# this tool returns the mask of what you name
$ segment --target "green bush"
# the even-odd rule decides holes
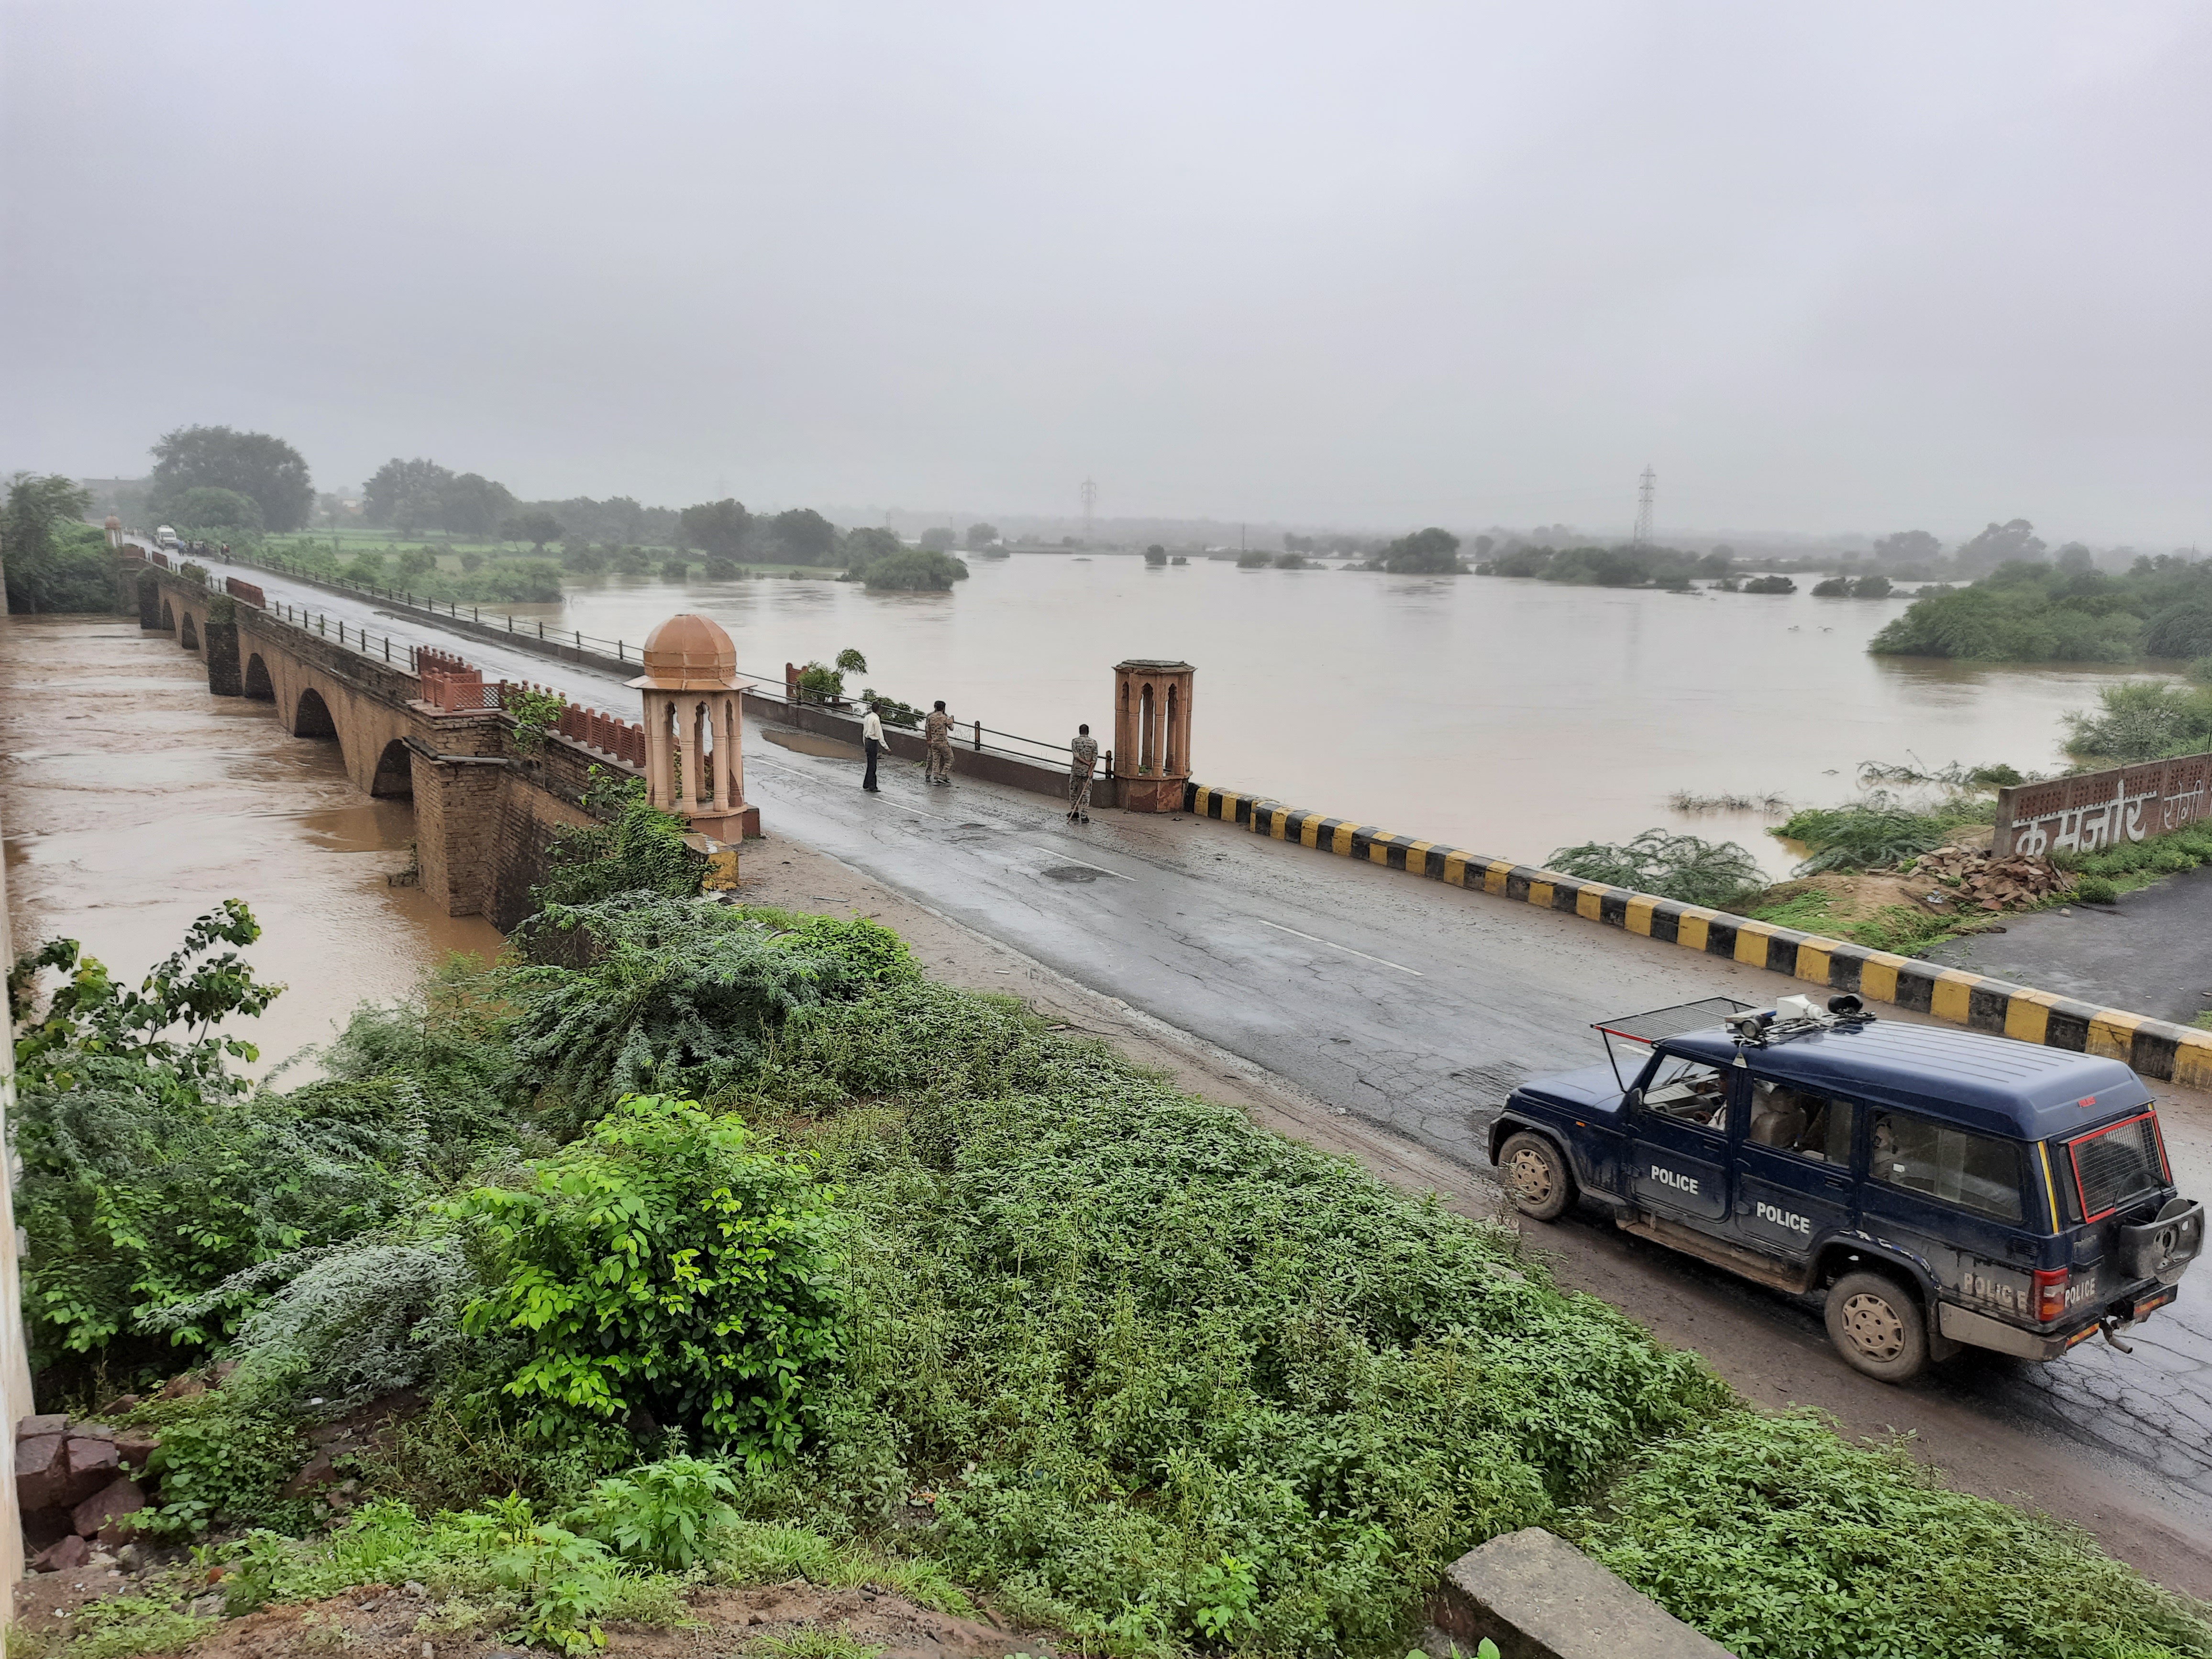
[[[2212,1651],[2199,1610],[2106,1556],[2081,1530],[2029,1512],[1942,1489],[1903,1446],[1881,1449],[1846,1443],[1815,1413],[1731,1413],[1654,1450],[1564,1529],[1596,1559],[1743,1659],[1800,1659],[1800,1656],[1942,1656],[1944,1659],[2072,1659],[2088,1655],[2156,1659]]]
[[[816,1183],[803,1162],[757,1147],[736,1118],[714,1119],[688,1101],[641,1096],[626,1099],[574,1145],[523,1166],[518,1185],[478,1188],[448,1207],[468,1229],[489,1288],[465,1312],[471,1335],[513,1331],[527,1339],[528,1358],[505,1388],[522,1405],[528,1430],[542,1437],[606,1439],[623,1433],[635,1411],[698,1433],[719,1450],[763,1468],[797,1452],[812,1416],[808,1394],[840,1358],[838,1258],[829,1212],[837,1189]]]
[[[2119,890],[2114,882],[2106,877],[2092,875],[2081,877],[2075,884],[2074,895],[2081,902],[2096,905],[2110,905],[2116,902],[2119,896]]]
[[[1710,842],[1698,837],[1653,828],[1622,844],[1589,843],[1553,851],[1544,867],[1563,873],[1702,906],[1728,907],[1763,889],[1768,884],[1753,855],[1735,842]]]
[[[636,1466],[623,1474],[601,1480],[584,1504],[565,1520],[574,1531],[604,1543],[624,1559],[665,1570],[684,1571],[718,1549],[722,1535],[739,1522],[738,1514],[729,1500],[737,1494],[737,1484],[725,1467],[685,1455]]]

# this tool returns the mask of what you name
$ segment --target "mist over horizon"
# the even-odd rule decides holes
[[[589,5],[76,6],[14,0],[0,9],[0,302],[14,325],[0,342],[0,468],[142,477],[155,436],[203,422],[276,433],[300,447],[323,490],[353,491],[388,458],[422,456],[501,481],[524,499],[621,495],[670,506],[734,495],[757,508],[1079,521],[1080,481],[1098,481],[1098,517],[1358,530],[1572,525],[1599,538],[1626,533],[1643,467],[1657,470],[1659,537],[1870,537],[1914,526],[1956,542],[1994,519],[2028,518],[2045,539],[2163,549],[2212,542],[2212,312],[2203,306],[2212,15],[2172,4],[2076,13],[2050,5],[1782,14],[1747,5],[1599,4],[1536,16],[1503,8],[1116,9],[1110,16],[1006,7],[646,12]]]

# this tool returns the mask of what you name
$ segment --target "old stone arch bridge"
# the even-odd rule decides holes
[[[457,660],[441,659],[439,672],[389,661],[264,609],[257,588],[239,581],[222,592],[130,548],[116,554],[116,581],[125,610],[136,608],[142,629],[165,633],[205,663],[210,692],[270,702],[283,729],[300,738],[335,741],[351,782],[370,795],[412,800],[421,883],[428,896],[453,915],[483,914],[506,931],[530,912],[529,888],[543,877],[546,848],[555,830],[598,821],[581,805],[592,767],[642,777],[645,739],[641,727],[581,709],[570,709],[538,751],[526,757],[512,753],[513,722],[498,708],[497,687],[483,688]]]

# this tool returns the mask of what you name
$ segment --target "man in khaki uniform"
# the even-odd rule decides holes
[[[1090,822],[1088,809],[1093,777],[1099,755],[1098,743],[1090,734],[1088,725],[1083,723],[1071,745],[1071,760],[1068,821],[1085,823]]]
[[[925,777],[928,784],[949,786],[952,757],[951,735],[954,723],[943,700],[938,700],[924,722],[924,733],[927,744]]]

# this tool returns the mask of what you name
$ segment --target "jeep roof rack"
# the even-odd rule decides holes
[[[1637,1014],[1592,1022],[1592,1028],[1604,1035],[1608,1059],[1619,1085],[1625,1090],[1628,1086],[1621,1079],[1613,1039],[1618,1038],[1647,1046],[1670,1036],[1723,1024],[1729,1017],[1751,1012],[1754,1006],[1726,996],[1717,996]]]

